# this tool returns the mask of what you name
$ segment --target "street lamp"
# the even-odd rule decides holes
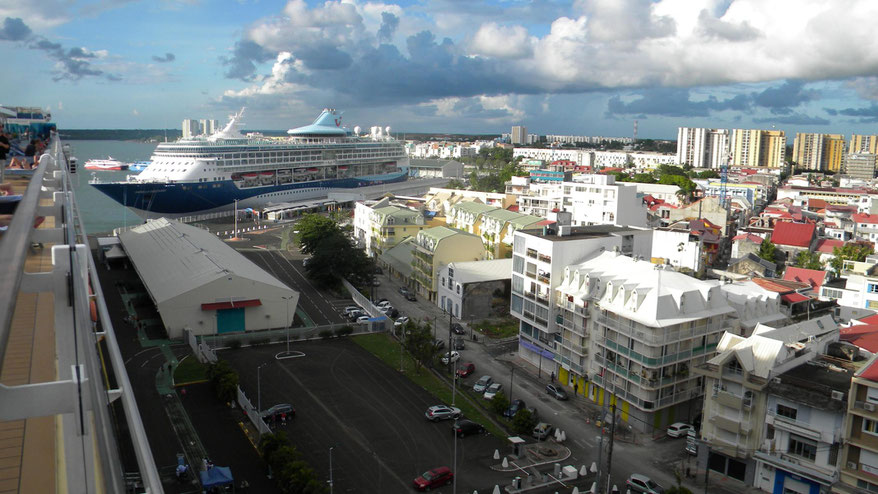
[[[510,405],[512,401],[512,396],[514,377],[514,373],[515,369],[514,366],[511,370],[510,385],[509,391],[509,395]]]
[[[286,327],[286,338],[287,342],[286,351],[286,355],[289,356],[290,354],[290,331],[289,308],[289,301],[295,296],[291,295],[290,296],[280,297],[286,301],[286,317],[285,321]]]
[[[262,364],[257,367],[257,411],[261,416],[261,376],[260,372],[262,367],[268,365],[268,362]]]
[[[332,494],[333,490],[333,480],[332,459],[332,452],[334,448],[335,447],[330,447],[329,450],[329,475],[330,479],[329,480],[330,494]]]

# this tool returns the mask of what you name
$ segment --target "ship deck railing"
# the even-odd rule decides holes
[[[0,492],[162,493],[163,489],[105,303],[81,217],[77,209],[65,151],[55,133],[30,178],[9,177],[9,182],[23,195],[7,231],[0,238],[0,432],[0,449],[9,453],[0,467]],[[136,460],[122,465],[119,431],[125,430]],[[35,224],[38,218],[46,219],[39,226]]]

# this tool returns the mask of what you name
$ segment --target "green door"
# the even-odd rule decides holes
[[[217,310],[217,333],[242,332],[245,330],[245,321],[244,308],[236,308],[232,309],[225,309]]]

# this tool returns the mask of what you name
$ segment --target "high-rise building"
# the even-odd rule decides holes
[[[699,128],[678,127],[677,150],[677,163],[681,165],[688,165],[697,168],[704,168],[708,153],[708,135],[711,129]]]
[[[192,137],[200,134],[199,123],[197,120],[191,119],[184,119],[182,122],[182,135],[183,139]]]
[[[730,142],[729,129],[712,129],[708,135],[708,168],[717,169],[721,168],[724,164],[728,164]]]
[[[513,126],[511,130],[511,142],[514,146],[515,144],[522,145],[527,143],[527,130],[525,126]]]
[[[730,147],[732,158],[732,165],[736,167],[748,167],[779,168],[783,166],[785,156],[786,140],[784,131],[772,130],[773,131],[754,129],[733,129]]]
[[[859,178],[865,180],[870,180],[875,177],[876,163],[876,158],[878,155],[871,153],[851,153],[846,156],[844,170],[845,174],[855,178]]]
[[[807,170],[841,172],[845,144],[843,136],[839,134],[797,133],[794,141],[793,160],[801,167]]]
[[[855,153],[865,153],[878,154],[878,135],[862,135],[852,134],[849,147],[848,148],[848,153],[854,154]]]

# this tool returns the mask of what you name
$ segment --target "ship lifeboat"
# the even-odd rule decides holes
[[[308,168],[307,171],[311,173],[315,173],[319,171],[317,168]]]
[[[340,165],[342,166],[338,166],[338,170],[343,171],[349,170],[348,169],[349,167],[345,165]]]
[[[306,171],[306,169],[302,168],[297,168],[293,171],[296,173],[305,173]]]
[[[245,179],[256,179],[258,176],[258,174],[256,173],[245,173],[241,176]]]

